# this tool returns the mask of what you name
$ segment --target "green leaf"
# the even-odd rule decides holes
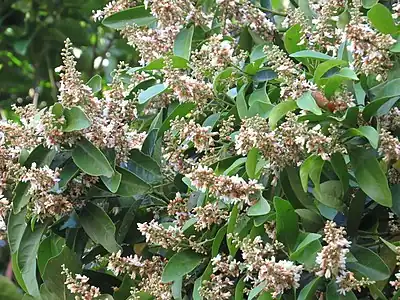
[[[59,118],[63,116],[63,113],[64,109],[61,103],[58,102],[54,104],[51,109],[52,114],[57,118]]]
[[[101,76],[96,74],[85,84],[91,88],[93,93],[96,93],[102,90],[102,78]]]
[[[158,137],[161,137],[165,131],[169,129],[171,120],[173,120],[177,117],[183,117],[187,115],[196,105],[195,104],[190,102],[186,102],[179,105],[175,108],[162,124],[158,132]]]
[[[367,16],[372,25],[382,33],[387,34],[393,34],[397,32],[397,28],[392,17],[392,15],[388,8],[383,5],[379,3],[375,5],[368,11],[368,12]]]
[[[163,271],[162,276],[162,283],[166,283],[177,280],[183,276],[189,273],[195,269],[199,265],[203,259],[203,256],[197,253],[190,250],[184,250],[184,251],[177,253],[173,256],[171,258],[168,262]]]
[[[259,216],[268,214],[270,211],[270,206],[266,199],[265,198],[261,196],[257,203],[256,203],[250,207],[249,208],[247,211],[247,215],[250,216]]]
[[[122,176],[120,172],[114,171],[113,175],[110,177],[101,176],[101,179],[104,184],[112,193],[116,193],[119,188],[121,182]]]
[[[63,131],[65,132],[69,132],[78,131],[90,127],[91,123],[87,116],[86,115],[82,110],[81,108],[77,107],[73,107],[69,109],[68,108],[64,109],[64,114],[66,122],[65,126],[63,127]]]
[[[212,251],[211,256],[214,257],[218,255],[219,251],[219,249],[222,243],[227,231],[227,225],[225,225],[219,229],[214,239],[212,246]]]
[[[66,242],[60,237],[52,236],[48,236],[41,242],[39,247],[37,261],[40,274],[43,276],[45,269],[47,263],[49,259],[56,256],[61,252],[63,244]]]
[[[36,258],[40,243],[41,238],[46,228],[46,224],[36,224],[34,231],[32,231],[30,226],[26,227],[20,242],[18,253],[18,265],[21,271],[23,281],[26,287],[29,294],[36,297],[40,295],[39,291],[38,284],[36,276]]]
[[[357,271],[370,280],[378,281],[387,279],[391,274],[390,270],[385,263],[376,253],[369,249],[355,244],[351,247],[351,252],[357,260],[357,262],[349,262],[347,263],[349,270]]]
[[[270,113],[269,118],[269,125],[271,129],[275,129],[277,124],[281,118],[285,116],[288,112],[295,110],[297,106],[296,102],[292,100],[287,100],[285,101],[280,103],[273,108]]]
[[[111,253],[116,252],[121,249],[117,243],[115,239],[115,231],[116,229],[112,221],[103,209],[94,204],[89,202],[82,210],[79,215],[79,219],[82,226],[85,231],[94,243],[102,245],[107,251]]]
[[[256,169],[258,157],[258,152],[259,152],[257,148],[253,148],[248,152],[247,157],[246,163],[245,165],[247,174],[250,179],[255,179],[256,177]]]
[[[295,53],[301,51],[305,49],[305,45],[299,45],[300,42],[303,35],[301,32],[302,28],[300,24],[296,24],[292,26],[285,32],[283,39],[285,48],[289,54]]]
[[[239,91],[237,96],[236,99],[236,105],[239,117],[243,120],[248,114],[248,110],[246,101],[245,97],[245,93],[247,89],[247,87],[245,84]]]
[[[331,164],[335,172],[342,184],[343,192],[344,193],[346,192],[349,186],[349,174],[347,169],[347,165],[341,153],[334,153],[331,157]]]
[[[158,84],[154,85],[143,91],[138,95],[138,100],[139,104],[144,104],[148,102],[148,101],[164,92],[168,87],[166,84],[162,83],[160,84]]]
[[[323,75],[331,69],[335,67],[342,66],[346,64],[347,64],[347,62],[342,60],[334,59],[332,59],[319,64],[314,73],[314,82],[318,84],[320,83],[320,79],[321,79]]]
[[[313,300],[315,297],[316,292],[319,286],[323,281],[323,278],[321,277],[317,277],[314,279],[305,286],[301,291],[297,299],[298,300]]]
[[[124,300],[128,299],[131,295],[130,290],[131,292],[131,286],[132,288],[135,284],[130,275],[132,274],[126,274],[123,279],[122,283],[118,289],[114,292],[114,296],[113,294],[115,300]]]
[[[319,156],[315,155],[311,155],[304,161],[300,168],[300,177],[302,185],[304,192],[307,192],[308,188],[308,178],[310,178],[314,184],[315,189],[318,194],[320,190],[320,178],[321,174],[325,161]]]
[[[61,189],[65,188],[70,181],[79,173],[79,169],[73,161],[72,159],[69,159],[65,164],[62,169],[59,176],[60,180],[58,183],[58,188]]]
[[[370,121],[371,118],[376,115],[379,109],[385,104],[391,100],[392,99],[388,98],[384,97],[386,98],[381,98],[370,102],[367,104],[362,112],[362,113],[364,120],[369,121]]]
[[[146,10],[144,6],[136,6],[136,7],[121,11],[111,15],[105,18],[101,23],[106,26],[111,28],[120,30],[126,27],[126,26],[135,24],[139,26],[145,26],[150,24],[156,21],[156,18],[152,15],[150,10]]]
[[[117,167],[117,170],[122,176],[121,180],[120,185],[116,193],[117,194],[122,196],[129,197],[136,195],[144,194],[149,191],[150,187],[151,186],[136,175],[126,169]]]
[[[244,292],[245,284],[244,277],[242,277],[238,282],[236,285],[235,290],[235,294],[234,292],[235,297],[234,300],[244,300]]]
[[[189,28],[183,28],[178,34],[175,40],[174,45],[173,52],[175,56],[177,56],[187,59],[185,60],[189,60],[191,51],[191,47],[194,30],[194,26],[193,25]]]
[[[314,98],[311,93],[312,92],[305,92],[296,102],[298,107],[301,109],[312,112],[313,113],[316,115],[320,115],[322,114],[322,110],[320,108],[317,104]]]
[[[295,209],[296,213],[300,216],[302,223],[303,228],[308,231],[317,231],[321,228],[323,227],[324,221],[320,215],[314,211],[310,209]]]
[[[22,288],[24,292],[28,293],[28,290],[23,280],[21,271],[18,265],[18,252],[11,254],[12,269],[15,279],[20,287]]]
[[[347,231],[349,236],[357,236],[359,225],[360,225],[364,210],[366,196],[362,190],[358,190],[354,197],[351,200],[347,217]]]
[[[250,292],[248,296],[248,300],[252,300],[253,299],[265,288],[266,284],[265,282],[261,282],[260,284],[255,287],[251,290],[250,291]]]
[[[352,128],[348,129],[344,136],[344,137],[353,136],[361,136],[367,138],[373,148],[376,149],[378,148],[379,138],[379,134],[376,129],[371,126],[362,126],[358,128]]]
[[[362,6],[367,9],[369,9],[373,7],[376,3],[378,3],[379,0],[362,0]]]
[[[149,129],[147,136],[145,140],[142,145],[141,151],[145,154],[151,156],[153,156],[157,141],[158,129],[159,128],[152,128],[154,129]]]
[[[248,112],[248,117],[253,117],[257,115],[258,115],[263,118],[268,118],[272,109],[275,106],[272,104],[259,101],[254,101],[250,106]]]
[[[103,153],[95,146],[91,142],[84,138],[83,137],[79,143],[76,146],[72,153],[72,157],[75,164],[84,172],[90,175],[95,176],[103,176],[110,177],[113,175],[114,171],[112,167],[107,159]]]
[[[1,276],[0,277],[0,299],[11,300],[21,300],[23,296],[18,290],[18,289],[7,277]]]
[[[330,56],[316,51],[310,50],[303,50],[291,54],[290,57],[295,58],[310,58],[318,60],[331,60],[334,58]]]
[[[391,207],[392,205],[392,198],[391,194],[386,177],[373,153],[365,149],[359,148],[360,149],[355,149],[350,152],[350,160],[354,170],[355,177],[360,187],[367,195],[380,204],[384,206]]]
[[[321,182],[319,190],[318,192],[316,188],[313,190],[313,194],[318,201],[329,207],[330,207],[334,208],[338,210],[342,210],[343,206],[343,201],[342,196],[343,198],[342,186],[341,182],[337,180],[330,180],[322,183]]]
[[[215,113],[210,115],[209,115],[204,122],[203,121],[202,127],[210,127],[212,130],[214,127],[217,123],[220,118],[221,114],[219,113]]]
[[[154,159],[140,151],[136,149],[131,151],[130,159],[127,164],[127,168],[134,174],[145,182],[151,184],[162,181],[161,169],[158,163]]]
[[[357,300],[357,298],[353,292],[351,291],[346,293],[346,295],[343,295],[339,294],[338,290],[339,288],[336,282],[334,281],[332,281],[328,284],[327,289],[326,296],[326,300]]]
[[[277,239],[289,248],[290,252],[294,251],[296,244],[297,238],[299,231],[297,216],[291,204],[287,201],[283,199],[278,197],[274,197],[274,204],[276,212],[276,225]]]
[[[72,294],[64,283],[66,280],[66,275],[62,273],[62,265],[69,269],[73,274],[81,273],[81,264],[78,258],[75,253],[66,246],[64,246],[59,254],[49,259],[46,265],[43,276],[43,281],[46,288],[48,292],[52,294],[52,300],[74,300],[76,296]]]
[[[16,214],[12,211],[9,215],[9,217],[7,227],[7,233],[8,241],[11,253],[13,254],[17,252],[20,244],[21,239],[24,233],[25,229],[27,225],[25,221],[27,210],[25,209],[20,211],[20,212]]]
[[[305,237],[302,240],[297,246],[294,252],[290,255],[290,259],[292,259],[296,260],[299,256],[299,254],[301,254],[308,245],[315,241],[320,239],[321,237],[321,235],[320,234],[312,233],[305,233]]]

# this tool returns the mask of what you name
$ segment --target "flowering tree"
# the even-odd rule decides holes
[[[397,55],[400,48],[396,39],[400,30],[400,5],[356,0],[290,1],[290,5],[277,1],[219,0],[215,1],[165,0],[152,1],[117,0],[94,12],[94,19],[119,32],[140,55],[140,64],[135,67],[120,61],[108,85],[98,74],[85,83],[77,69],[71,41],[67,39],[62,54],[58,100],[54,105],[40,110],[32,105],[15,108],[18,119],[0,122],[1,192],[0,207],[2,234],[8,237],[15,279],[25,294],[24,299],[289,299],[397,299],[400,295],[400,274],[396,266],[400,256],[399,230],[400,202],[400,111],[396,105],[400,96]],[[0,281],[0,292],[7,289],[6,299],[23,298],[8,281]]]

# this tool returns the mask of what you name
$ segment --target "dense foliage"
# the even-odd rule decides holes
[[[0,294],[9,299],[297,299],[397,299],[400,294],[400,245],[397,240],[400,235],[400,112],[397,101],[400,97],[399,53],[400,5],[386,1],[334,0],[315,1],[179,0],[116,0],[93,12],[93,18],[110,31],[116,30],[140,57],[119,62],[109,79],[95,75],[88,81],[82,77],[71,40],[66,39],[61,55],[60,84],[55,103],[42,109],[35,104],[13,108],[16,118],[0,121],[1,234],[8,238],[15,280],[26,295],[21,295],[11,283],[0,278]]]

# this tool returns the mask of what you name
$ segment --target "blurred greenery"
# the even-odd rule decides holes
[[[91,19],[92,10],[103,8],[108,0],[0,0],[0,107],[4,114],[13,103],[21,105],[34,102],[39,106],[51,105],[56,100],[58,76],[54,69],[61,64],[60,53],[65,40],[68,36],[76,48],[75,55],[79,57],[78,68],[82,73],[84,79],[89,79],[96,73],[109,80],[111,72],[120,60],[135,61],[137,56],[133,48],[127,45],[114,30],[108,29]]]

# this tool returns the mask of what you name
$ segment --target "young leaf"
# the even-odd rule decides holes
[[[115,227],[112,221],[103,209],[94,204],[89,202],[86,206],[84,206],[79,216],[80,223],[87,234],[92,239],[94,243],[102,245],[109,253],[117,252],[120,248],[115,239]]]
[[[150,24],[157,20],[152,14],[150,10],[146,10],[144,6],[136,6],[136,7],[121,11],[111,15],[105,18],[102,22],[103,25],[111,28],[120,30],[124,28],[128,25],[132,25],[135,24],[139,26],[145,26]]]
[[[256,167],[257,163],[258,153],[259,152],[257,148],[252,148],[249,152],[247,156],[246,165],[245,163],[246,169],[247,174],[251,180],[256,178]]]
[[[354,170],[355,177],[360,187],[367,195],[380,204],[384,206],[391,207],[392,205],[392,198],[391,194],[386,177],[373,153],[365,149],[360,148],[358,149],[353,149],[350,153],[350,160]]]
[[[166,283],[177,280],[183,276],[191,272],[200,264],[204,257],[197,253],[190,250],[184,250],[184,251],[176,253],[168,262],[163,271],[162,276],[162,283]]]
[[[287,201],[278,197],[274,197],[274,204],[276,212],[276,225],[277,239],[287,246],[291,252],[295,250],[295,247],[299,230],[297,216],[291,204]]]
[[[110,177],[113,175],[114,171],[112,167],[107,159],[103,153],[95,146],[91,142],[84,138],[83,137],[79,143],[76,146],[72,153],[72,157],[75,164],[84,172],[90,175],[95,176],[103,176]]]
[[[185,28],[180,31],[175,39],[173,51],[174,55],[177,56],[181,57],[187,60],[189,60],[191,51],[191,47],[194,30],[194,26],[189,27],[191,28]]]
[[[77,107],[71,107],[70,109],[66,108],[65,110],[64,108],[64,115],[66,122],[65,126],[63,127],[63,131],[66,132],[70,132],[77,131],[88,128],[91,124],[90,120],[88,118],[81,108]]]

